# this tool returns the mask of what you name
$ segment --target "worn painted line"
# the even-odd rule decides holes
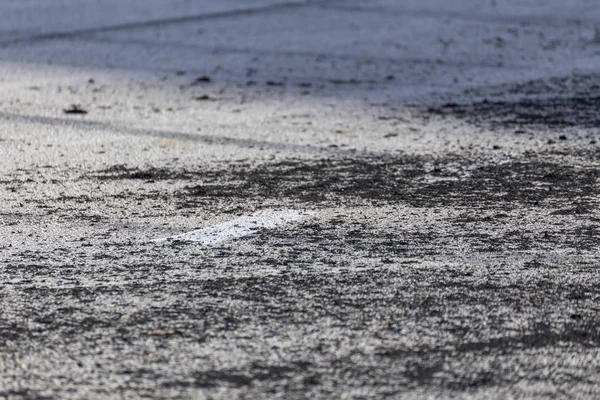
[[[251,235],[256,233],[264,229],[272,229],[293,222],[298,221],[310,215],[310,213],[287,209],[283,210],[264,210],[210,227],[196,230],[173,236],[153,240],[154,242],[177,241],[183,241],[196,242],[203,245],[212,246],[230,240]]]

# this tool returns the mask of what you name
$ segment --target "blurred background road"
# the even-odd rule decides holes
[[[216,398],[570,398],[600,397],[599,241],[600,11],[593,1],[441,0],[192,1],[26,1],[0,3],[0,382],[0,397],[12,399],[51,398]]]

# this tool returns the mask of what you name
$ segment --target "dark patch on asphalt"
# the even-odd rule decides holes
[[[287,199],[315,204],[345,203],[349,201],[363,200],[371,203],[406,204],[417,207],[466,206],[481,209],[509,209],[519,205],[549,208],[558,214],[585,214],[595,208],[600,191],[598,183],[600,172],[598,168],[569,165],[532,159],[524,159],[499,164],[473,165],[461,159],[431,160],[407,158],[392,158],[291,160],[255,166],[243,163],[229,163],[227,167],[193,171],[182,171],[152,168],[144,169],[129,169],[120,165],[93,175],[98,180],[132,179],[148,181],[177,180],[202,182],[187,186],[176,194],[180,207],[193,207],[215,199]]]
[[[514,134],[519,135],[549,130],[560,130],[566,128],[580,128],[597,131],[600,126],[600,115],[597,110],[600,106],[600,74],[573,74],[568,76],[532,80],[515,84],[506,84],[468,89],[463,93],[464,97],[446,96],[446,103],[439,106],[431,107],[419,114],[426,119],[432,115],[449,116],[465,120],[473,125],[491,128],[501,127],[514,130]],[[464,98],[478,98],[482,100],[464,102]],[[568,140],[568,136],[562,134],[559,140]],[[593,136],[592,142],[596,142],[597,137]]]
[[[427,109],[428,114],[457,117],[466,120],[470,123],[478,125],[482,124],[496,126],[500,125],[517,129],[516,134],[522,133],[519,128],[530,126],[554,128],[572,127],[595,128],[600,127],[600,115],[597,111],[600,107],[600,96],[584,96],[580,97],[560,97],[537,99],[524,98],[519,100],[510,101],[502,100],[485,100],[473,103],[463,104],[447,103],[439,107]]]
[[[565,213],[572,209],[579,213],[595,206],[600,193],[598,183],[600,169],[579,167],[535,160],[522,160],[496,165],[470,166],[464,159],[432,160],[429,166],[425,165],[425,161],[413,158],[373,158],[369,159],[327,159],[310,162],[292,160],[252,167],[244,164],[232,164],[212,179],[204,174],[200,179],[206,183],[189,186],[178,194],[182,206],[191,206],[197,200],[219,198],[293,199],[309,203],[343,203],[347,200],[360,199],[375,203],[400,203],[417,207],[466,206],[482,209],[501,209],[512,208],[516,205],[538,206],[561,210]]]
[[[269,199],[285,202],[300,202],[317,206],[334,204],[345,205],[361,202],[371,204],[402,204],[418,207],[456,206],[500,211],[522,206],[545,208],[558,215],[579,215],[589,213],[596,209],[600,191],[600,168],[579,166],[545,160],[541,157],[532,156],[501,163],[473,163],[458,157],[436,159],[423,157],[331,158],[312,160],[291,160],[255,165],[240,162],[192,171],[151,168],[139,169],[116,166],[90,175],[96,180],[142,180],[146,182],[177,180],[191,183],[174,194],[180,208],[199,207],[215,201],[257,201]]]

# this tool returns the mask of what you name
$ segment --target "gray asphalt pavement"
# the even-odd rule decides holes
[[[593,1],[442,0],[202,1],[28,1],[0,3],[0,332],[0,398],[13,399],[381,399],[600,398],[600,274],[599,270],[600,10]]]

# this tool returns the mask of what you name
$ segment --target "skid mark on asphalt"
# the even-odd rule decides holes
[[[0,121],[8,121],[16,123],[37,124],[52,126],[76,127],[82,130],[92,131],[100,129],[105,130],[113,134],[120,134],[143,137],[152,137],[160,139],[185,141],[215,145],[234,146],[242,148],[259,148],[311,154],[325,153],[343,155],[353,155],[360,151],[352,149],[348,150],[307,144],[306,145],[272,141],[240,138],[193,133],[179,132],[154,129],[135,128],[112,123],[92,120],[77,120],[70,118],[63,118],[24,114],[0,112]],[[378,154],[373,151],[368,154]]]
[[[258,232],[263,229],[272,229],[293,222],[298,221],[310,215],[309,213],[288,209],[283,210],[265,210],[256,212],[249,216],[245,216],[210,227],[196,230],[165,238],[155,239],[154,242],[177,241],[183,241],[196,242],[203,245],[210,246],[218,244],[227,241],[251,235]]]

